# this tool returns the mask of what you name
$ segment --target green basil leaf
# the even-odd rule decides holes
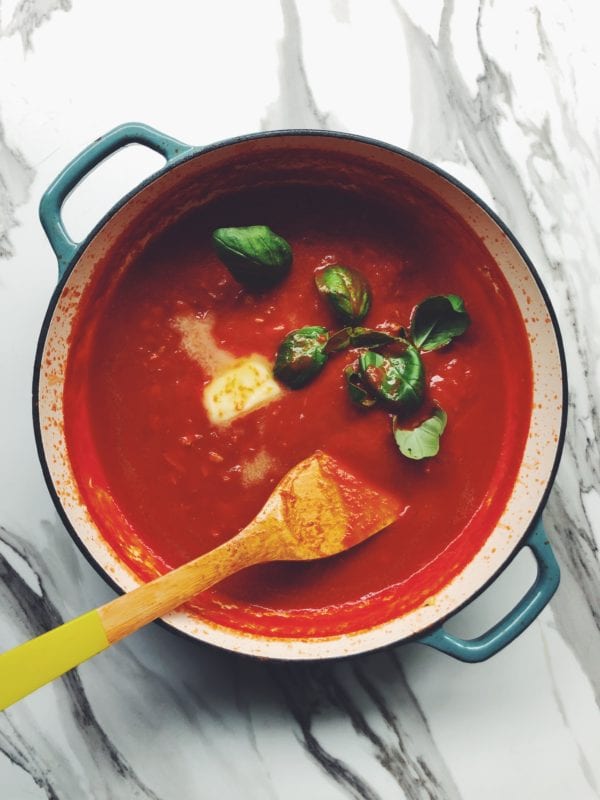
[[[350,329],[350,347],[364,347],[368,348],[379,347],[396,341],[396,337],[378,330],[361,327],[355,327]]]
[[[453,339],[466,331],[470,323],[470,319],[465,309],[463,300],[459,296],[451,294],[447,296],[434,296],[428,298],[415,307],[411,321],[411,337],[416,347],[424,351],[431,351],[445,346]]]
[[[248,288],[265,288],[274,284],[283,278],[288,273],[292,263],[292,251],[287,241],[275,233],[268,226],[256,225],[257,226],[220,228],[214,231],[212,237],[216,253],[237,281]]]
[[[369,408],[375,405],[377,400],[373,395],[368,392],[364,385],[362,377],[355,364],[347,365],[344,371],[344,375],[348,392],[351,399],[355,404],[365,408]]]
[[[445,295],[451,303],[455,311],[460,312],[465,312],[465,308],[463,299],[459,296],[454,294]]]
[[[403,353],[391,356],[385,356],[372,351],[363,352],[359,359],[359,371],[367,389],[389,406],[400,411],[411,411],[417,408],[423,397],[425,382],[424,368],[418,352],[412,345],[408,345]]]
[[[432,416],[415,428],[409,430],[400,428],[395,417],[393,421],[393,432],[395,440],[402,454],[410,459],[417,460],[435,456],[439,451],[440,438],[445,429],[447,421],[447,414],[439,407],[435,407]]]
[[[315,378],[322,369],[327,361],[328,357],[324,349],[328,339],[328,332],[326,328],[319,326],[306,326],[287,334],[278,348],[274,368],[274,376],[283,383],[293,389],[301,388]]]
[[[315,275],[315,282],[318,290],[328,301],[333,311],[342,322],[351,325],[358,323],[364,318],[370,309],[371,299],[371,292],[368,282],[359,272],[351,268],[336,264],[317,271]]]

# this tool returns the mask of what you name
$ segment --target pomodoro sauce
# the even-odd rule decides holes
[[[246,570],[199,596],[191,605],[200,616],[214,623],[271,636],[328,636],[385,622],[424,603],[472,559],[496,524],[510,494],[526,441],[532,401],[531,363],[526,331],[511,290],[483,244],[452,212],[423,194],[422,202],[390,210],[349,194],[291,187],[285,190],[247,192],[191,214],[155,238],[117,282],[103,276],[88,287],[72,336],[64,396],[65,428],[69,453],[82,497],[102,532],[122,560],[144,578],[178,565],[232,537],[256,514],[283,473],[319,448],[401,500],[404,513],[388,529],[343,555],[317,562],[262,565]],[[238,357],[259,353],[271,361],[284,334],[305,324],[340,328],[314,286],[314,269],[335,262],[355,267],[369,279],[373,296],[372,309],[362,324],[392,331],[408,324],[413,306],[431,294],[461,294],[472,321],[468,331],[446,348],[423,355],[428,385],[424,411],[436,402],[447,412],[448,422],[438,457],[417,462],[403,458],[393,440],[389,414],[379,408],[363,410],[350,403],[341,373],[355,353],[335,355],[315,381],[225,425],[211,426],[202,403],[203,389],[212,375],[185,351],[177,319],[212,320],[212,334],[220,350]],[[218,226],[265,224],[287,239],[295,254],[291,274],[268,293],[250,294],[236,283],[211,249],[211,231]]]

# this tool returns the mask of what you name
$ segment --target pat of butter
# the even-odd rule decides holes
[[[264,357],[255,354],[248,357],[244,357],[236,360],[214,377],[204,390],[203,401],[210,421],[214,424],[224,424],[259,407],[268,403],[281,396],[282,390],[278,383],[273,379],[271,365]]]

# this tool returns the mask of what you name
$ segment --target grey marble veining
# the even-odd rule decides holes
[[[27,51],[32,49],[32,40],[33,34],[43,23],[48,21],[54,12],[58,10],[67,11],[73,6],[71,0],[20,0],[16,5],[9,20],[2,19],[2,24],[0,28],[0,36],[8,36],[19,35],[24,49]]]
[[[352,130],[362,103],[370,109],[360,132],[391,139],[457,175],[490,202],[521,241],[546,284],[562,328],[570,374],[569,421],[563,462],[544,517],[562,568],[563,582],[548,612],[510,648],[486,664],[469,668],[413,644],[332,664],[261,663],[202,647],[153,625],[0,716],[0,796],[2,800],[106,798],[177,800],[200,797],[297,799],[492,800],[510,795],[517,800],[596,800],[600,795],[600,591],[599,402],[600,230],[594,214],[600,198],[598,105],[592,102],[600,73],[594,47],[593,8],[564,0],[531,6],[482,2],[421,3],[407,0],[363,4],[358,0],[268,2],[252,11],[253,35],[239,35],[229,25],[249,11],[241,0],[206,5],[176,0],[171,5],[106,2],[101,10],[68,0],[25,0],[0,7],[0,74],[11,76],[0,92],[0,359],[11,378],[0,394],[8,411],[30,390],[31,344],[47,298],[47,271],[54,268],[35,216],[39,196],[68,158],[116,122],[137,117],[184,139],[206,140],[200,108],[212,82],[232,70],[239,79],[240,94],[210,111],[225,118],[222,131],[306,127]],[[109,599],[113,595],[72,544],[43,492],[33,449],[10,418],[0,418],[3,466],[28,477],[31,497],[0,488],[0,649],[7,647]],[[179,83],[176,115],[166,96],[145,87],[158,51]],[[499,600],[508,608],[512,594],[501,587],[462,615],[475,632],[485,627],[490,607]],[[181,20],[211,35],[189,52],[178,46]],[[105,20],[111,34],[129,30],[126,54],[97,30]],[[355,87],[347,78],[351,59],[359,59],[368,81]],[[90,92],[88,82],[101,75],[106,93]],[[529,576],[517,563],[510,567],[515,583]],[[264,75],[272,76],[269,101],[264,102]],[[77,64],[59,60],[77,46]],[[136,63],[134,84],[121,66]],[[368,104],[367,92],[379,96],[379,105]],[[39,307],[39,319],[33,320],[29,304]]]
[[[317,106],[308,81],[304,64],[302,46],[302,35],[297,5],[293,0],[281,0],[284,29],[284,34],[278,46],[279,71],[278,75],[279,85],[279,95],[269,107],[261,122],[261,130],[275,130],[285,128],[336,128],[331,123],[329,114],[320,110]]]
[[[34,172],[21,153],[6,142],[4,129],[0,120],[0,258],[8,258],[14,254],[10,239],[11,228],[16,224],[16,209],[29,199],[31,186],[34,176]]]
[[[425,717],[406,680],[401,662],[391,649],[388,653],[354,659],[343,664],[282,667],[278,669],[276,679],[280,684],[287,703],[300,729],[307,752],[340,784],[344,786],[353,798],[375,798],[380,797],[348,762],[333,757],[324,747],[318,732],[318,717],[333,710],[348,717],[356,734],[370,743],[375,758],[388,773],[406,798],[413,800],[430,799],[451,800],[460,797],[451,775],[434,742]],[[393,695],[393,704],[389,703],[388,694]],[[401,710],[396,714],[394,706]]]

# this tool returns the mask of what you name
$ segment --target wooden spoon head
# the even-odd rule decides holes
[[[400,515],[402,507],[398,500],[386,493],[375,489],[363,480],[348,472],[339,462],[320,450],[291,469],[279,483],[256,519],[264,531],[263,535],[268,537],[267,547],[273,559],[298,560],[310,560],[337,554],[363,541],[390,524]]]

